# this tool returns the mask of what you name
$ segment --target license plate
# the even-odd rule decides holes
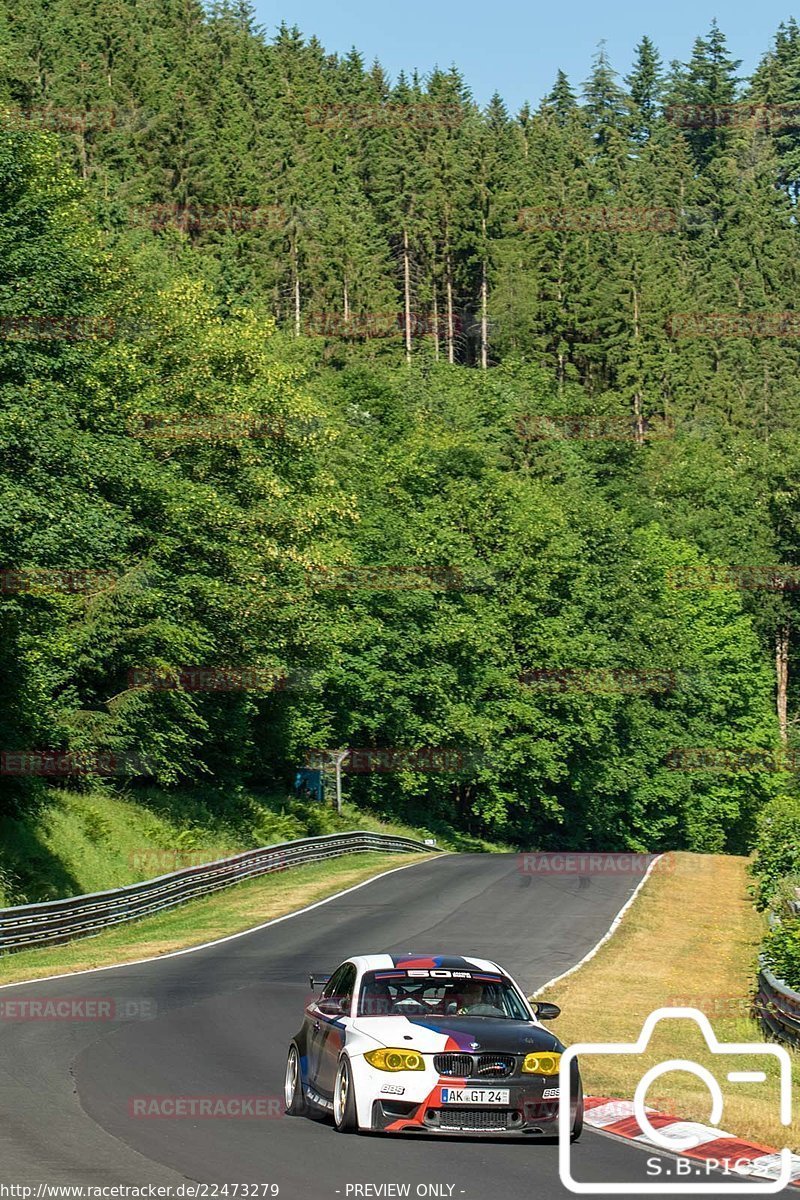
[[[509,1105],[510,1089],[463,1088],[441,1087],[441,1103],[459,1105],[469,1104],[484,1105]]]

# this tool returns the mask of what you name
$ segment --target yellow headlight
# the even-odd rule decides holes
[[[364,1058],[372,1066],[384,1071],[419,1070],[424,1070],[424,1065],[421,1055],[416,1052],[403,1049],[386,1048],[365,1052]]]
[[[561,1057],[560,1053],[549,1053],[530,1054],[526,1055],[522,1067],[522,1072],[550,1076],[559,1074]]]

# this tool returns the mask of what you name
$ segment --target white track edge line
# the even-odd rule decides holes
[[[653,860],[639,883],[616,916],[607,932],[589,952],[577,963],[564,972],[550,980],[531,994],[529,999],[535,999],[543,992],[574,973],[587,962],[592,959],[606,942],[611,938],[629,909],[646,883],[658,862],[662,858],[662,854],[658,854]]]
[[[79,976],[85,974],[114,970],[160,961],[210,948],[246,936],[310,911],[357,890],[377,880],[398,872],[422,864],[420,863],[408,863],[373,876],[357,884],[326,897],[316,902],[249,928],[207,942],[162,954],[135,960],[34,978],[0,985],[0,991],[8,988]],[[448,855],[444,852],[423,861],[431,861]]]

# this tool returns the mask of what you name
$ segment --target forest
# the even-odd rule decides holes
[[[355,751],[344,780],[349,799],[385,817],[450,826],[529,848],[748,851],[764,806],[796,795],[800,474],[800,281],[796,211],[800,189],[800,26],[781,24],[751,78],[743,78],[716,23],[670,65],[646,36],[623,75],[600,47],[582,82],[554,68],[552,89],[536,106],[509,113],[499,93],[482,109],[455,67],[391,79],[356,51],[338,57],[295,28],[260,29],[247,2],[202,5],[194,0],[2,0],[0,8],[0,600],[2,812],[22,812],[53,785],[167,788],[291,787],[296,771],[332,747]]]

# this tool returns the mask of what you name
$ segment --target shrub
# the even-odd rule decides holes
[[[755,894],[757,907],[762,911],[771,907],[778,900],[783,879],[800,874],[800,796],[781,795],[768,802],[761,811],[757,820],[756,859],[750,870],[756,879]]]
[[[112,827],[106,816],[95,807],[87,807],[83,812],[82,816],[87,838],[92,842],[108,841],[112,832]]]
[[[800,920],[793,920],[778,925],[767,934],[763,947],[764,962],[769,969],[790,988],[800,990]]]

